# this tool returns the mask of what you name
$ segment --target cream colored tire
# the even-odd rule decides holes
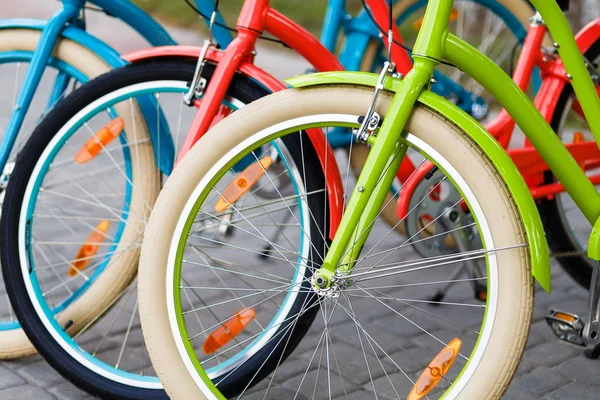
[[[68,39],[60,39],[57,44],[52,56],[72,66],[87,77],[92,78],[107,72],[112,68],[94,53],[88,49]],[[37,30],[13,28],[0,30],[0,52],[17,51],[19,50],[24,51],[33,52],[38,44],[41,34],[41,32]],[[24,332],[20,329],[0,331],[0,359],[11,359],[34,354],[36,351],[27,338]]]
[[[154,366],[170,397],[175,400],[194,398],[214,398],[187,354],[175,319],[172,294],[174,286],[173,277],[166,274],[174,268],[168,263],[173,260],[186,214],[203,188],[198,186],[202,179],[218,172],[214,166],[220,159],[233,157],[234,147],[245,140],[247,145],[265,129],[295,118],[323,116],[323,123],[332,115],[363,115],[372,100],[372,88],[344,86],[322,86],[317,88],[284,91],[269,96],[245,107],[213,128],[185,157],[168,181],[160,195],[147,227],[140,260],[139,285],[140,312],[144,337]],[[495,279],[489,286],[488,319],[482,329],[477,354],[473,353],[470,365],[476,364],[469,373],[463,386],[445,398],[476,399],[499,399],[508,386],[521,358],[527,338],[533,310],[533,282],[531,274],[530,255],[526,246],[496,253],[497,263],[501,268],[490,267]],[[473,197],[479,205],[490,232],[488,239],[496,248],[526,242],[523,227],[515,204],[497,170],[465,133],[435,112],[422,106],[417,106],[408,122],[406,130],[415,138],[433,148],[463,178]],[[384,117],[391,100],[390,94],[383,94],[378,102],[377,112]]]

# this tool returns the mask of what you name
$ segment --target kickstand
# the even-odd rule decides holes
[[[584,353],[585,356],[590,359],[598,359],[596,358],[600,357],[600,344],[597,344],[597,345],[590,349],[585,350]]]

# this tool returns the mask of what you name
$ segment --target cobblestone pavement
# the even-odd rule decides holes
[[[586,305],[587,293],[573,282],[557,265],[553,265],[553,294],[548,296],[541,288],[537,291],[534,319],[526,351],[514,380],[504,398],[508,400],[538,399],[557,400],[569,399],[592,400],[600,398],[600,382],[597,378],[597,372],[600,366],[600,360],[590,360],[584,357],[582,349],[560,342],[553,336],[544,319],[545,313],[554,306],[584,315]],[[45,400],[50,399],[71,400],[91,398],[65,380],[55,372],[38,356],[20,360],[0,362],[0,400],[28,399]],[[300,372],[294,371],[292,358],[288,364],[288,371],[279,371],[280,378],[289,380],[289,388],[285,383],[271,393],[277,399],[293,398],[295,392],[292,388],[294,383],[293,376]],[[342,364],[351,363],[356,351],[350,347],[346,349],[340,348],[336,353]],[[348,400],[368,399],[369,386],[365,385],[361,390],[348,394]],[[381,399],[393,399],[394,394],[377,392]],[[303,356],[295,353],[292,357]]]
[[[555,339],[544,319],[545,314],[552,306],[585,315],[587,292],[578,287],[557,265],[553,265],[553,292],[550,296],[538,288],[533,325],[526,351],[515,379],[505,395],[505,399],[546,399],[551,400],[574,399],[600,399],[600,382],[597,378],[600,362],[586,359],[581,348],[572,347]],[[51,369],[39,355],[21,360],[0,362],[0,400],[23,399],[85,399],[91,397],[76,388]],[[0,4],[0,18],[19,17],[47,18],[60,3],[44,0],[19,0],[19,7],[7,7],[11,2],[16,4],[17,0],[2,0]],[[265,48],[259,55],[258,63],[268,67],[279,78],[299,73],[306,69],[306,64],[287,53],[281,53],[279,47],[275,56],[275,50]],[[293,397],[292,384],[299,371],[294,369],[294,363],[290,361],[288,371],[280,371],[279,375],[286,380],[272,394],[273,398],[284,399]],[[111,42],[114,21],[105,19],[100,23],[90,23],[93,33]],[[118,50],[125,52],[143,47],[143,43],[132,34],[126,37],[119,35],[119,43],[112,42]],[[174,36],[182,43],[200,43],[198,36],[192,33],[174,30]],[[350,400],[367,398],[369,387],[366,385],[359,390],[347,395]],[[344,352],[338,353],[338,357],[352,365],[355,350],[349,347]],[[297,351],[291,359],[303,357]],[[382,399],[387,399],[386,393],[378,393]],[[97,18],[95,14],[91,14],[91,18]]]

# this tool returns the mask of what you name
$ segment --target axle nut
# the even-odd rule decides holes
[[[315,283],[319,288],[323,288],[326,287],[327,282],[325,278],[321,276],[320,276],[315,279]]]

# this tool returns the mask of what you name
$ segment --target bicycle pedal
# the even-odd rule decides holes
[[[585,323],[575,314],[570,313],[558,310],[551,310],[548,316],[546,316],[546,320],[555,335],[561,340],[580,346],[586,346],[583,338],[583,334]]]

